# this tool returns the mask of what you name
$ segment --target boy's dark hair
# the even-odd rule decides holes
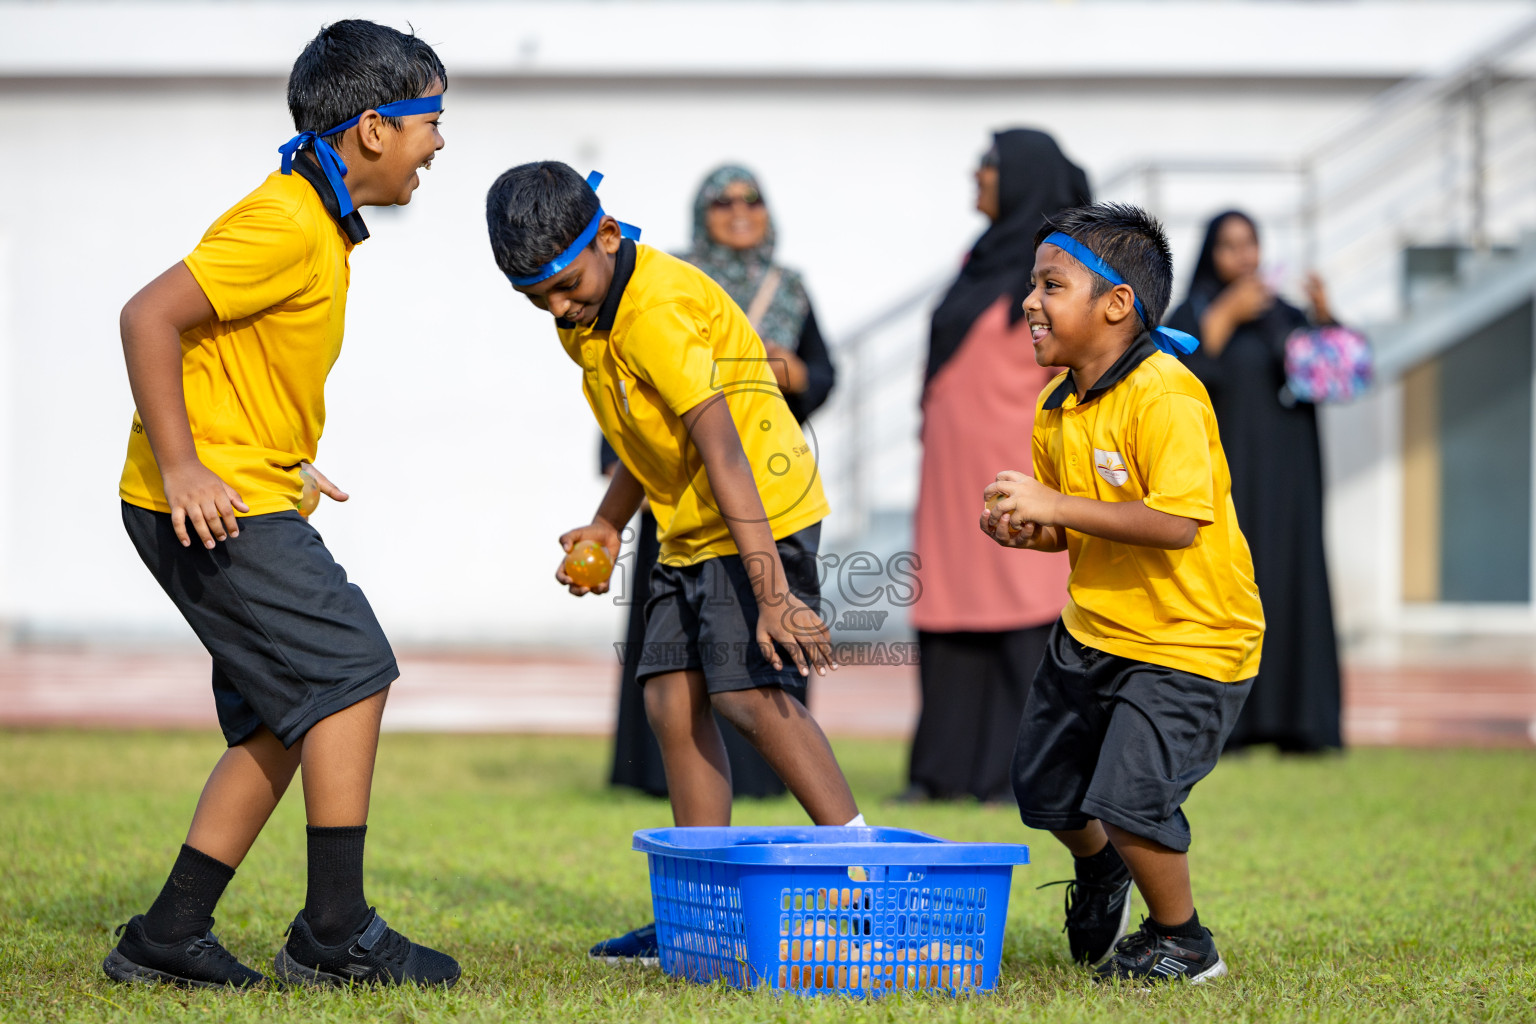
[[[288,103],[297,131],[324,132],[363,112],[391,102],[423,96],[437,80],[447,85],[446,69],[430,45],[418,38],[367,20],[350,19],[327,25],[308,43],[293,65],[287,88]],[[402,127],[400,117],[384,118],[396,131]]]
[[[1084,245],[1120,274],[1142,303],[1149,321],[1142,326],[1149,330],[1158,325],[1170,301],[1173,272],[1172,256],[1162,225],[1143,209],[1126,204],[1099,203],[1066,210],[1048,218],[1035,237],[1036,248],[1054,231],[1062,232]],[[1099,298],[1115,285],[1090,270],[1093,281],[1092,298]]]
[[[562,253],[586,228],[601,206],[595,192],[572,167],[557,161],[541,161],[517,166],[499,176],[488,191],[486,201],[487,226],[495,260],[504,275],[529,276]]]

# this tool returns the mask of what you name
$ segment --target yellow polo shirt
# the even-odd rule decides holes
[[[680,417],[704,401],[725,400],[732,415],[775,539],[782,539],[822,520],[829,513],[813,450],[790,411],[767,362],[764,345],[737,304],[704,272],[663,252],[625,240],[616,259],[614,281],[595,324],[585,327],[557,320],[557,332],[568,355],[583,369],[583,392],[607,441],[643,487],[657,521],[663,562],[683,565],[738,552],[719,510],[701,459]]]
[[[1066,531],[1070,561],[1069,602],[1061,615],[1066,629],[1084,645],[1135,660],[1182,670],[1223,682],[1239,682],[1257,674],[1265,624],[1248,545],[1239,528],[1230,494],[1230,477],[1212,408],[1202,383],[1176,359],[1155,349],[1149,336],[1144,334],[1079,402],[1068,372],[1055,378],[1040,395],[1033,435],[1033,459],[1036,478],[1063,493],[1103,501],[1142,501],[1152,508],[1200,523],[1193,545],[1181,550],[1159,550]]]
[[[216,312],[217,320],[182,334],[183,386],[191,431],[201,461],[241,495],[252,515],[297,509],[302,490],[297,464],[314,460],[325,420],[324,384],[342,344],[351,244],[327,210],[315,188],[299,174],[276,173],[217,220],[184,262]],[[119,489],[123,501],[148,509],[170,511],[154,456],[136,411]]]

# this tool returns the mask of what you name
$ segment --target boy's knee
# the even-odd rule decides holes
[[[754,711],[749,700],[744,698],[743,691],[733,691],[710,694],[711,707],[740,731],[747,733],[747,726],[754,717]]]
[[[796,717],[800,710],[795,702],[782,690],[774,687],[722,692],[709,695],[714,709],[745,735],[749,736],[757,732],[764,723],[764,718],[785,719]]]
[[[664,686],[659,686],[652,682],[648,682],[642,689],[643,704],[647,718],[654,730],[659,731],[663,728],[667,720],[668,695]]]
[[[702,683],[691,679],[687,673],[669,673],[653,677],[646,681],[642,689],[643,701],[648,721],[659,737],[664,731],[692,728],[694,720],[709,717],[710,705],[708,699],[700,699]]]

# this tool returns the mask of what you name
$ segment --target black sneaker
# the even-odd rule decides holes
[[[1066,884],[1064,903],[1065,921],[1063,929],[1068,935],[1071,954],[1075,962],[1090,966],[1096,965],[1108,955],[1127,931],[1130,912],[1129,896],[1132,882],[1127,870],[1122,880],[1091,883],[1075,880],[1052,882],[1045,885]]]
[[[659,966],[660,962],[656,928],[654,922],[615,938],[606,940],[595,945],[589,951],[589,956],[611,965],[634,964],[652,967]]]
[[[1144,919],[1140,929],[1119,941],[1112,956],[1095,970],[1096,980],[1104,982],[1121,980],[1145,984],[1154,984],[1180,979],[1195,985],[1227,974],[1227,968],[1216,948],[1211,931],[1202,927],[1203,936],[1198,939],[1176,936],[1159,935],[1152,929],[1148,920]]]
[[[266,980],[262,974],[243,965],[221,945],[211,931],[203,935],[165,944],[152,941],[143,932],[143,915],[136,915],[115,930],[119,942],[103,961],[103,970],[109,978],[119,982],[162,982],[187,987],[210,988],[228,987],[245,988],[257,985]]]
[[[287,942],[274,958],[274,977],[288,984],[343,985],[354,983],[394,985],[410,983],[426,986],[451,987],[460,978],[460,968],[456,960],[444,953],[412,942],[389,927],[371,907],[368,917],[352,936],[337,946],[327,947],[316,940],[302,912],[294,919],[287,932]]]

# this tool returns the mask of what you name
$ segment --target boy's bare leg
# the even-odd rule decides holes
[[[798,699],[776,686],[714,694],[713,706],[757,748],[817,825],[843,825],[859,814],[856,802],[826,738],[816,721]]]
[[[1111,824],[1104,824],[1110,840],[1128,867],[1136,886],[1146,903],[1151,917],[1160,924],[1174,926],[1190,921],[1195,912],[1188,868],[1187,854],[1174,850],[1147,838],[1135,835]]]
[[[147,968],[158,969],[156,948],[204,935],[213,923],[212,915],[227,886],[290,783],[300,757],[296,747],[288,751],[268,729],[261,727],[245,740],[227,750],[212,771],[202,791],[187,837],[159,895],[141,918],[136,918],[104,965],[109,976],[120,981],[134,980]],[[238,965],[231,968],[230,983],[245,985],[261,981],[260,974]]]
[[[260,727],[249,738],[227,750],[213,770],[201,794],[186,840],[187,845],[232,868],[238,868],[285,792],[301,759],[298,744],[287,750],[266,727]]]
[[[1100,821],[1094,819],[1081,830],[1053,830],[1052,834],[1077,858],[1087,858],[1101,852],[1109,841],[1109,837]]]
[[[302,741],[302,779],[308,825],[319,827],[359,826],[366,824],[382,714],[389,690],[385,689],[324,719],[310,728]]]
[[[689,670],[652,676],[645,681],[643,690],[647,717],[660,745],[675,824],[679,826],[729,826],[732,793],[730,767],[724,745],[713,715],[702,671]]]
[[[1111,842],[1130,871],[1132,879],[1147,905],[1150,916],[1159,923],[1176,926],[1189,920],[1195,913],[1188,870],[1187,855],[1113,825],[1094,820],[1082,830],[1053,830],[1053,835],[1064,844],[1075,857],[1086,858],[1101,852],[1106,842]]]

